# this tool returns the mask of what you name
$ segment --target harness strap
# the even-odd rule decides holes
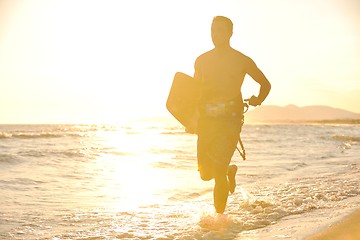
[[[242,150],[242,152],[237,146],[236,148],[243,159],[244,160],[246,160],[246,154],[244,146],[241,139],[240,135],[239,134],[239,139],[238,141]]]
[[[244,160],[246,160],[246,154],[245,149],[243,143],[241,139],[241,138],[240,134],[239,137],[238,141],[240,145],[241,149],[241,151],[236,145],[236,148],[243,159]],[[246,103],[244,103],[244,109],[245,107],[244,113],[246,113],[248,111],[249,107],[250,106]]]

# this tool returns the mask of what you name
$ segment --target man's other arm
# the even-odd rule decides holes
[[[260,85],[259,95],[256,97],[254,96],[250,98],[250,105],[256,106],[259,105],[265,100],[269,93],[271,88],[271,84],[270,83],[266,77],[259,68],[258,68],[253,60],[249,59],[250,61],[248,67],[247,74],[249,74],[253,79],[255,81]]]

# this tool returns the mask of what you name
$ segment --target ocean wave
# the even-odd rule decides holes
[[[42,133],[8,133],[0,132],[0,139],[16,138],[19,139],[27,139],[46,138],[58,138],[70,136],[73,137],[80,137],[84,136],[84,134],[76,133],[46,133],[48,132]]]
[[[360,142],[360,138],[359,136],[343,135],[336,135],[332,136],[333,141],[334,140],[343,141]]]
[[[13,135],[8,133],[2,132],[0,132],[0,139],[11,138],[12,136]]]
[[[56,159],[60,158],[61,159],[65,157],[67,159],[69,158],[73,160],[76,159],[91,159],[95,158],[99,156],[99,153],[98,153],[94,151],[89,151],[85,149],[63,149],[65,150],[59,149],[39,149],[35,150],[33,149],[30,149],[26,150],[21,150],[17,152],[18,157],[23,157],[29,159],[26,161],[31,161],[34,159],[46,158],[47,159]],[[1,155],[0,158],[1,160]],[[30,157],[31,159],[28,158]]]
[[[285,168],[286,169],[289,171],[293,171],[298,170],[300,169],[308,166],[309,165],[303,162],[297,162],[299,163],[295,163]]]
[[[244,230],[252,230],[265,227],[278,222],[285,217],[294,215],[303,214],[318,209],[330,208],[336,201],[340,206],[340,201],[352,197],[358,196],[360,193],[355,184],[351,184],[343,190],[339,190],[338,187],[326,189],[321,189],[315,184],[309,187],[305,186],[287,185],[283,186],[279,185],[272,195],[264,196],[260,193],[250,194],[243,191],[244,196],[242,196],[243,200],[240,201],[240,205],[241,213],[236,220],[236,222],[240,220],[241,228]],[[228,207],[230,209],[239,203],[234,204],[230,203]]]
[[[185,135],[190,134],[184,131],[186,130],[181,130],[183,131],[165,131],[161,132],[161,134],[166,135]]]
[[[15,155],[9,154],[0,154],[0,163],[5,163],[14,164],[20,161],[19,160],[19,159],[14,156]]]
[[[187,201],[199,198],[201,195],[200,193],[194,192],[179,192],[181,193],[177,193],[172,196],[168,198],[168,200],[173,201],[183,201],[187,200]]]
[[[116,156],[128,156],[130,153],[125,152],[121,151],[109,151],[105,153],[110,154]]]
[[[156,162],[152,164],[154,165],[153,166],[156,168],[168,168],[173,169],[177,167],[175,164],[166,162]]]
[[[185,127],[181,126],[172,126],[170,127],[165,127],[160,129],[162,129],[161,134],[167,135],[168,134],[172,135],[183,134],[190,134],[185,131]]]

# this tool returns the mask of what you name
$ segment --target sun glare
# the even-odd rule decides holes
[[[50,119],[43,116],[47,111],[53,120],[63,121],[64,117],[68,118],[68,122],[115,122],[119,119],[133,118],[142,115],[150,115],[165,111],[165,101],[175,71],[182,71],[192,74],[195,57],[198,53],[192,47],[197,38],[188,38],[197,34],[196,28],[191,26],[191,18],[180,18],[180,12],[194,12],[186,9],[183,4],[170,4],[166,1],[142,2],[143,7],[139,8],[137,2],[111,1],[107,2],[89,1],[70,1],[59,1],[19,2],[13,9],[13,14],[8,18],[7,32],[2,40],[6,46],[5,51],[10,57],[6,63],[9,67],[5,69],[6,80],[5,84],[21,86],[18,90],[5,92],[5,97],[14,99],[11,111],[20,113],[17,121],[36,121],[36,116],[41,119]],[[21,109],[23,98],[27,98],[28,109],[32,109],[32,114],[21,114]],[[169,10],[159,12],[147,11],[161,5],[166,6]],[[21,98],[11,98],[18,92],[23,93]],[[11,71],[13,66],[21,67],[21,71]],[[60,107],[61,113],[54,110],[54,106]]]
[[[101,156],[97,160],[97,169],[102,169],[102,173],[108,181],[104,184],[98,183],[101,187],[101,195],[109,196],[113,201],[110,205],[117,211],[121,211],[122,208],[131,209],[136,209],[141,206],[146,206],[167,200],[162,198],[160,192],[165,191],[171,191],[172,187],[176,185],[175,178],[171,178],[167,175],[167,171],[157,167],[157,162],[168,161],[166,154],[159,158],[151,154],[151,150],[153,146],[163,146],[165,141],[153,134],[148,133],[140,128],[133,130],[105,131],[99,131],[95,136],[103,147],[104,145],[109,153]]]

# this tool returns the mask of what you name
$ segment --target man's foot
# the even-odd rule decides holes
[[[237,170],[238,169],[236,165],[230,165],[228,169],[228,173],[229,189],[230,193],[234,193],[236,185],[236,181],[235,178]]]

